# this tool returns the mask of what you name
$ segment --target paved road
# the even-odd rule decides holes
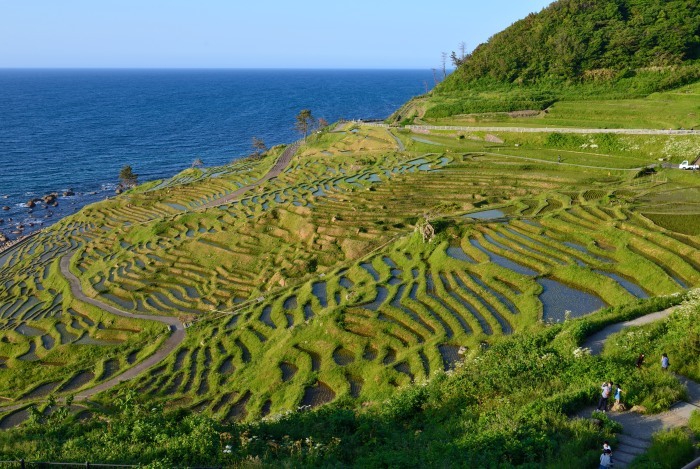
[[[593,355],[599,355],[602,351],[605,341],[612,335],[628,327],[636,327],[655,322],[667,318],[677,308],[673,307],[662,311],[653,313],[628,321],[610,325],[590,336],[583,342],[582,347],[590,348]]]
[[[662,430],[686,426],[693,410],[700,410],[700,384],[685,377],[678,375],[678,379],[685,385],[688,391],[688,402],[680,402],[673,405],[669,411],[653,415],[645,415],[634,412],[609,413],[609,417],[623,425],[623,431],[618,437],[618,447],[614,449],[613,457],[616,468],[625,468],[638,455],[644,453],[650,447],[652,434]],[[674,307],[666,310],[646,315],[634,320],[613,324],[592,335],[585,340],[582,346],[590,348],[593,355],[597,355],[601,353],[606,340],[612,335],[626,328],[644,325],[667,318],[676,308]],[[581,412],[579,416],[588,416],[592,411],[591,407]]]
[[[289,164],[292,158],[298,149],[301,142],[295,142],[287,147],[280,156],[275,164],[262,178],[251,184],[240,188],[233,192],[224,196],[201,205],[198,209],[206,209],[226,204],[236,199],[245,193],[267,181],[278,176]]]
[[[167,316],[159,316],[135,314],[126,312],[87,296],[83,293],[79,279],[70,271],[70,260],[72,252],[63,256],[60,261],[60,270],[69,283],[71,292],[75,298],[115,315],[128,318],[156,321],[168,326],[170,330],[170,335],[157,351],[144,360],[123,373],[92,388],[80,392],[75,396],[76,401],[84,400],[98,393],[115,386],[121,382],[129,380],[139,375],[159,363],[181,344],[185,337],[185,329],[183,324],[178,318]]]

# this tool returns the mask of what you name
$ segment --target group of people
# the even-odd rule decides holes
[[[601,395],[596,410],[606,412],[608,408],[608,402],[614,386],[613,381],[608,382],[604,382],[601,387]],[[661,359],[661,369],[666,372],[670,366],[670,362],[667,354],[663,352]],[[614,398],[616,402],[614,403],[619,405],[621,397],[622,390],[619,384],[615,388]],[[640,354],[636,361],[636,367],[640,369],[644,362],[645,356],[644,354]]]
[[[667,371],[670,365],[669,359],[666,353],[663,353],[661,359],[661,367],[663,371]],[[636,361],[636,366],[637,368],[641,368],[643,364],[645,359],[645,356],[642,352],[638,357]]]
[[[597,408],[598,411],[607,412],[609,398],[612,392],[614,385],[612,381],[604,382],[601,387],[601,396]],[[600,469],[607,469],[613,467],[612,454],[612,449],[607,440],[603,444],[602,454],[600,456]],[[670,365],[669,359],[667,354],[663,352],[661,359],[661,368],[663,371],[667,371]],[[622,390],[619,384],[615,388],[614,398],[616,404],[619,404],[621,398]],[[636,367],[640,369],[644,362],[645,355],[641,353],[636,361]]]

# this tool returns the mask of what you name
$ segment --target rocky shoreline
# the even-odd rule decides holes
[[[52,191],[40,197],[31,197],[24,202],[19,202],[17,196],[5,195],[0,196],[0,252],[3,252],[61,219],[75,212],[84,206],[102,199],[101,193],[107,190],[81,193],[71,188],[60,191]],[[10,203],[3,204],[4,199]]]

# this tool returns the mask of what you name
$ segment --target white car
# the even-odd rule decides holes
[[[696,170],[700,169],[700,165],[694,164],[690,164],[688,160],[684,160],[679,166],[679,169],[690,170]]]

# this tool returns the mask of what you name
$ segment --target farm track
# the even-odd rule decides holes
[[[618,447],[614,449],[614,455],[615,467],[625,468],[638,455],[642,454],[650,447],[652,435],[658,431],[686,426],[693,410],[700,410],[700,384],[686,377],[677,375],[678,379],[688,388],[688,402],[679,402],[673,405],[670,410],[656,415],[646,415],[635,412],[608,413],[609,417],[623,426],[623,431],[618,437]],[[610,325],[587,338],[582,347],[590,348],[593,355],[597,355],[601,353],[605,343],[610,336],[626,328],[646,325],[669,317],[676,308],[670,308],[663,311],[652,313],[630,321]],[[592,409],[588,408],[578,414],[583,417],[589,415]]]

